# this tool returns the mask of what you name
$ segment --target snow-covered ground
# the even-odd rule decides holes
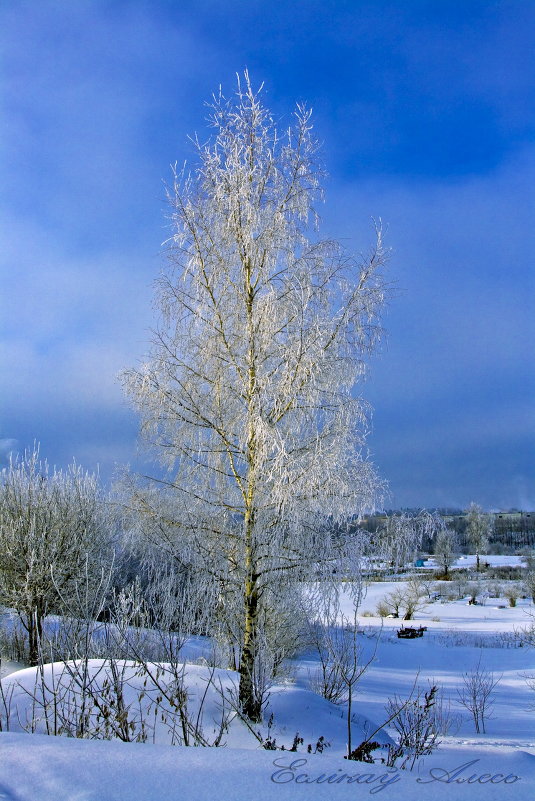
[[[181,801],[249,801],[256,799],[279,801],[345,801],[376,796],[394,801],[427,801],[431,799],[482,801],[532,801],[535,789],[535,755],[506,749],[451,747],[421,761],[418,770],[411,772],[390,770],[382,766],[346,761],[332,754],[306,755],[222,748],[218,749],[189,748],[87,741],[34,735],[21,741],[23,735],[3,734],[0,738],[0,797],[12,801]]]
[[[414,771],[387,769],[381,761],[371,764],[344,760],[346,734],[345,707],[331,704],[310,690],[310,678],[319,665],[313,651],[301,654],[292,664],[288,680],[272,689],[265,720],[273,713],[271,736],[288,749],[297,732],[304,741],[297,752],[263,750],[251,732],[236,718],[231,721],[220,748],[190,748],[166,745],[165,726],[161,726],[153,744],[90,741],[21,733],[22,713],[12,724],[13,731],[0,733],[0,798],[12,801],[172,801],[176,799],[242,801],[253,799],[346,799],[378,794],[391,799],[506,799],[526,801],[535,797],[535,692],[528,687],[524,675],[535,672],[535,651],[519,644],[518,632],[529,624],[535,608],[532,602],[521,598],[513,608],[502,598],[487,598],[484,605],[468,605],[468,598],[434,601],[417,612],[414,624],[428,626],[423,638],[411,640],[397,639],[396,632],[402,621],[373,617],[378,601],[399,583],[382,582],[371,585],[359,611],[362,658],[370,657],[377,645],[375,660],[358,685],[352,739],[355,745],[387,718],[384,706],[389,696],[408,697],[417,675],[418,686],[439,685],[457,723],[434,753],[419,760]],[[457,700],[463,674],[479,665],[499,679],[485,733],[476,734],[468,713]],[[14,685],[32,686],[34,671],[13,672],[3,683],[4,691],[22,692],[16,708],[26,710],[30,696]],[[193,706],[206,684],[207,667],[188,666],[187,682]],[[221,707],[216,693],[210,690],[203,723],[207,735],[216,733]],[[198,657],[209,646],[199,637],[190,644],[188,658]],[[220,687],[229,691],[236,679],[230,671],[217,671]],[[309,743],[313,750],[320,736],[331,745],[320,754],[306,752]],[[342,610],[349,616],[352,609],[349,593],[342,593]],[[386,743],[394,731],[382,731],[374,738]]]
[[[448,748],[420,762],[418,772],[388,770],[384,766],[345,761],[331,754],[307,755],[233,749],[203,749],[74,740],[34,735],[21,742],[22,735],[1,734],[0,797],[12,801],[176,801],[190,798],[196,801],[249,801],[253,799],[272,799],[276,801],[346,801],[377,796],[395,801],[426,801],[431,798],[466,799],[473,801],[531,801],[534,793],[535,757],[525,752],[481,747],[470,749],[464,747]]]
[[[479,603],[472,605],[468,603],[468,596],[456,597],[455,585],[447,588],[451,601],[445,594],[436,601],[427,604],[415,614],[415,620],[425,623],[429,630],[466,632],[511,633],[528,625],[530,620],[530,613],[535,615],[535,607],[529,599],[518,598],[516,607],[511,607],[505,598],[483,597]],[[388,629],[396,629],[400,627],[400,620],[386,617],[382,621],[376,617],[377,604],[388,594],[403,585],[403,582],[386,582],[371,583],[359,608],[360,620],[363,625],[382,626]],[[353,607],[349,592],[341,592],[341,610],[345,616],[351,619]]]

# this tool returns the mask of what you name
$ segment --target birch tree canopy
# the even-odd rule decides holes
[[[205,145],[194,138],[197,162],[193,170],[175,168],[170,197],[172,232],[168,245],[168,265],[157,282],[156,306],[160,316],[147,363],[122,375],[126,391],[141,414],[141,436],[169,472],[157,481],[159,492],[136,493],[139,509],[158,523],[152,529],[163,545],[219,587],[220,603],[239,630],[241,707],[252,720],[262,714],[254,680],[260,655],[262,607],[291,584],[309,579],[330,579],[338,568],[346,570],[350,553],[362,553],[359,538],[341,538],[338,525],[374,507],[383,488],[365,448],[370,409],[358,390],[366,372],[366,358],[380,339],[379,315],[386,295],[382,271],[385,255],[379,226],[373,248],[365,255],[354,259],[336,242],[319,238],[316,205],[321,199],[321,171],[308,108],[298,105],[288,130],[280,132],[245,73],[230,101],[219,94],[210,105],[213,135]]]

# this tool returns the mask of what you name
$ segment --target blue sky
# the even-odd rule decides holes
[[[254,83],[265,82],[264,100],[284,125],[298,100],[311,105],[328,173],[322,231],[358,252],[372,241],[372,217],[384,219],[393,252],[389,271],[398,289],[385,315],[388,340],[373,360],[365,393],[375,408],[369,444],[376,464],[391,488],[389,506],[461,506],[477,501],[487,508],[535,508],[534,232],[535,226],[535,3],[530,0],[386,0],[290,1],[240,0],[61,0],[10,1],[0,5],[2,75],[1,210],[1,458],[38,440],[49,461],[63,466],[73,458],[109,479],[116,464],[135,461],[137,421],[122,394],[116,373],[139,362],[148,349],[153,281],[162,266],[161,244],[166,237],[164,182],[170,179],[170,164],[193,157],[187,134],[205,134],[206,102],[220,85],[231,94],[237,73],[248,67]]]

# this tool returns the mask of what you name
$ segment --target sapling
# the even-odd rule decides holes
[[[459,702],[471,713],[476,733],[486,733],[485,721],[489,718],[494,702],[492,695],[495,689],[501,680],[501,676],[497,676],[492,672],[481,667],[481,657],[476,667],[470,671],[463,673],[463,685],[457,692]]]

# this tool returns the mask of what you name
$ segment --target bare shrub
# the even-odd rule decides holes
[[[496,677],[494,673],[486,670],[481,665],[481,659],[473,670],[463,674],[463,687],[457,691],[459,701],[472,715],[476,733],[486,733],[485,722],[489,718],[493,704],[492,694],[502,677]]]
[[[404,620],[412,620],[416,612],[421,610],[428,600],[423,597],[429,593],[424,583],[419,577],[411,577],[405,586],[404,605],[405,607]]]
[[[376,607],[377,615],[382,618],[388,617],[391,613],[391,608],[389,604],[384,600],[383,600],[378,603]]]
[[[337,612],[337,607],[328,607],[322,620],[316,620],[313,627],[313,634],[320,661],[320,668],[311,678],[311,687],[333,703],[347,703],[346,719],[347,725],[347,757],[352,753],[352,712],[354,696],[358,683],[374,659],[380,638],[376,639],[374,649],[370,658],[364,661],[361,646],[358,641],[359,629],[357,618],[357,605],[355,603],[352,620]]]
[[[474,582],[472,582],[467,585],[466,589],[469,596],[469,603],[474,605],[478,603],[478,598],[481,591],[481,584]]]
[[[431,685],[427,691],[414,687],[409,699],[403,700],[395,696],[387,701],[386,709],[397,735],[396,743],[388,747],[387,766],[394,767],[401,758],[400,768],[405,768],[410,764],[410,770],[414,767],[416,760],[425,755],[431,754],[440,744],[440,737],[446,735],[457,722],[450,709],[450,704],[445,702],[441,693],[436,685]]]
[[[516,607],[517,601],[522,592],[521,585],[516,583],[507,583],[504,593],[504,597],[509,601],[509,607]]]
[[[416,611],[420,610],[426,603],[422,597],[426,591],[423,585],[416,576],[404,584],[396,588],[385,596],[383,598],[376,607],[380,617],[386,617],[390,615],[395,618],[402,616],[404,620],[412,620]]]

